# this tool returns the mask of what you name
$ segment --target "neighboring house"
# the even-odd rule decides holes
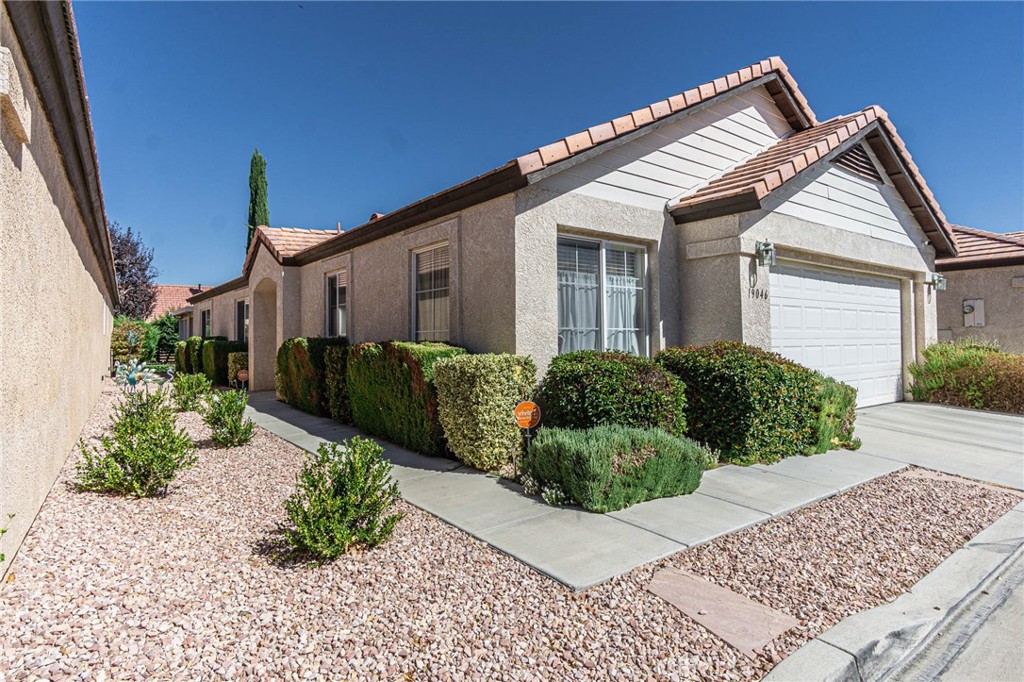
[[[1024,232],[1001,234],[954,225],[952,228],[958,244],[959,256],[936,259],[936,269],[947,278],[947,289],[938,293],[938,333],[940,341],[970,338],[996,342],[1003,351],[1024,354]]]
[[[119,300],[75,23],[69,3],[4,2],[0,4],[0,211],[2,222],[0,233],[0,306],[4,320],[0,334],[0,526],[14,513],[9,532],[0,540],[0,550],[8,561],[0,567],[4,574],[68,456],[101,391],[101,381],[109,369],[112,310]]]
[[[203,286],[155,284],[156,294],[153,310],[146,321],[152,321],[162,317],[167,314],[188,306],[188,298],[203,291]]]
[[[556,354],[588,347],[650,355],[668,346],[732,339],[771,349],[857,386],[863,406],[902,399],[907,389],[904,368],[935,335],[934,255],[955,256],[956,248],[948,223],[884,110],[874,106],[820,123],[780,58],[771,58],[540,148],[495,169],[343,233],[259,228],[245,259],[242,277],[189,299],[196,309],[211,309],[213,334],[231,327],[233,300],[251,301],[250,377],[253,390],[273,389],[275,351],[287,337],[345,335],[354,341],[395,339],[446,340],[477,351],[530,354],[542,370]]]

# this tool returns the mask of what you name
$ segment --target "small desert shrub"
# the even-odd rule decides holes
[[[544,499],[551,504],[562,504],[570,499],[589,511],[600,512],[615,511],[647,500],[690,493],[697,489],[709,457],[707,449],[686,438],[673,436],[659,429],[639,429],[616,426],[603,426],[583,430],[544,428],[539,431],[523,461],[523,473],[533,488],[539,488]]]
[[[206,424],[211,428],[212,438],[217,445],[228,447],[243,445],[251,440],[254,428],[254,423],[243,415],[247,405],[248,395],[247,391],[242,390],[215,391],[208,396],[203,418]]]
[[[716,342],[705,346],[676,347],[663,350],[656,358],[666,369],[681,379],[687,386],[687,420],[689,437],[720,451],[724,459],[735,464],[774,463],[784,457],[807,453],[814,436],[816,378],[812,371],[777,354],[738,342]]]
[[[650,359],[617,353],[590,351],[575,351],[554,358],[538,391],[537,401],[541,406],[544,423],[548,426],[578,429],[615,424],[637,428],[660,428],[677,436],[686,432],[686,399],[684,383]]]
[[[482,354],[478,355],[462,355],[440,360],[434,364],[435,382],[438,399],[438,413],[449,447],[460,460],[478,469],[495,470],[519,457],[523,448],[523,437],[513,413],[516,404],[530,396],[536,384],[536,367],[530,357]]]
[[[309,413],[317,415],[327,415],[329,410],[325,388],[325,353],[328,347],[348,347],[346,338],[312,338],[296,337],[285,341],[278,350],[276,358],[275,380],[278,396],[286,403]]]
[[[165,493],[168,485],[174,480],[179,470],[191,467],[197,461],[195,446],[184,430],[177,427],[175,414],[163,389],[127,392],[115,409],[112,435],[101,437],[101,450],[94,449],[81,440],[82,459],[77,466],[76,486],[79,490],[114,493],[138,497],[148,497]]]
[[[853,436],[856,413],[857,390],[849,385],[827,376],[815,372],[816,385],[815,392],[815,422],[808,450],[808,454],[817,454],[836,449],[858,449],[861,442]]]
[[[175,374],[172,384],[173,400],[178,411],[198,411],[202,409],[205,398],[209,395],[212,389],[211,383],[204,374],[185,374]]]
[[[328,411],[332,419],[347,424],[352,422],[351,407],[348,395],[347,374],[348,357],[349,353],[347,345],[329,346],[324,352],[324,382]]]
[[[952,343],[946,342],[934,344],[924,349],[924,363],[910,365],[909,369],[914,379],[912,390],[915,400],[965,407],[1020,414],[1024,414],[1024,356],[999,352],[995,345],[971,340],[959,340]]]
[[[433,366],[438,360],[467,353],[464,349],[442,343],[428,342],[421,343],[392,341],[385,344],[363,343],[351,347],[347,369],[348,391],[353,421],[358,428],[423,454],[437,456],[446,455],[446,445],[439,420]]]
[[[294,551],[324,561],[331,560],[343,554],[351,547],[373,547],[388,539],[402,515],[391,510],[400,498],[396,482],[390,480],[391,463],[381,457],[384,449],[372,440],[355,437],[343,443],[322,443],[315,455],[311,455],[297,477],[296,490],[284,504],[290,523],[284,530],[286,540]]]

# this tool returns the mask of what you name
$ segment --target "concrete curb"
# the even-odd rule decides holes
[[[787,657],[763,679],[769,682],[849,681],[872,682],[886,679],[909,662],[941,632],[976,602],[992,591],[1002,575],[1024,559],[1024,503],[1023,501],[949,557],[905,594],[890,603],[852,615]]]

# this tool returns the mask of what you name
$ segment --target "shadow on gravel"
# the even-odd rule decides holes
[[[289,546],[284,536],[284,530],[279,527],[272,527],[264,530],[258,539],[252,545],[253,555],[264,559],[275,567],[288,570],[294,570],[306,567],[315,563],[307,557],[296,552]]]

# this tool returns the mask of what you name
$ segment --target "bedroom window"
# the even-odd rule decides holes
[[[341,337],[347,335],[347,271],[343,270],[328,275],[326,279],[326,337]]]
[[[413,308],[413,323],[414,337],[416,341],[448,341],[450,336],[449,325],[449,274],[450,270],[449,247],[446,243],[414,253],[413,272],[414,285]]]

